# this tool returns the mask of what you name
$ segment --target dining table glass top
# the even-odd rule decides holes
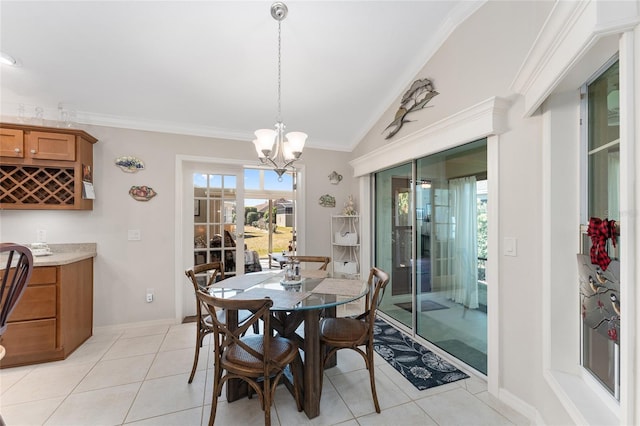
[[[303,270],[299,284],[284,281],[284,270],[264,271],[231,277],[209,286],[209,293],[214,296],[232,299],[255,299],[267,297],[271,298],[274,303],[271,311],[297,311],[330,308],[356,300],[367,294],[369,290],[367,282],[357,279],[330,278],[326,277],[327,271],[313,270]]]

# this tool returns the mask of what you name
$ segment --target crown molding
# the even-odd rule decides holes
[[[629,31],[640,23],[639,1],[614,2],[603,0],[592,0],[579,2],[561,1],[556,2],[511,85],[511,90],[524,96],[525,116],[531,116],[560,83],[598,41],[604,37]]]
[[[354,177],[365,175],[397,164],[428,155],[494,134],[500,134],[507,130],[507,115],[509,104],[508,100],[493,97],[466,109],[368,153],[351,161],[350,165],[354,168]]]

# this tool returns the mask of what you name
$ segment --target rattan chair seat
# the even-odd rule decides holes
[[[255,370],[255,374],[259,376],[263,375],[264,371],[264,364],[263,360],[258,359],[238,345],[231,345],[222,357],[224,368],[230,371],[237,367],[247,374],[249,370]],[[293,353],[296,349],[296,345],[291,340],[280,337],[271,338],[268,358],[274,363],[280,366],[284,366],[291,362]],[[261,354],[264,353],[263,340],[263,335],[255,335],[242,338],[242,341]]]
[[[326,318],[321,322],[320,334],[328,346],[341,346],[349,344],[353,344],[358,345],[366,339],[369,326],[367,322],[351,318]]]

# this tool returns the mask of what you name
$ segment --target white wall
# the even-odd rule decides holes
[[[383,139],[387,133],[382,131],[394,118],[403,93],[398,93],[398,99],[394,102],[353,151],[353,157],[356,158],[380,146],[391,143],[395,140],[452,115],[466,108],[493,97],[508,98],[513,95],[509,88],[510,84],[551,7],[553,2],[496,2],[490,1],[464,22],[446,41],[414,79],[430,78],[439,94],[430,101],[427,108],[406,117],[413,122],[406,123],[397,135],[389,140]],[[408,81],[407,89],[413,81]]]
[[[172,321],[175,316],[175,285],[188,285],[186,280],[175,283],[174,277],[179,276],[174,269],[175,237],[175,160],[177,155],[182,155],[246,160],[247,165],[256,165],[255,151],[251,142],[235,141],[94,126],[82,126],[85,130],[100,140],[94,146],[94,177],[96,196],[93,211],[0,211],[0,240],[27,243],[36,241],[36,229],[46,229],[49,243],[97,242],[97,255],[94,272],[94,326],[104,326],[147,321]],[[306,253],[329,255],[329,217],[331,212],[339,212],[348,195],[353,192],[346,153],[306,148],[301,162],[305,167],[303,194],[306,206],[305,225]],[[125,173],[113,164],[115,158],[122,155],[132,155],[144,160],[146,170],[133,174]],[[127,194],[131,185],[149,185],[159,194],[148,202],[137,202]],[[337,207],[333,209],[319,207],[317,199],[326,192],[336,197]],[[329,184],[328,176],[334,169],[345,177],[340,185]],[[140,229],[142,237],[141,241],[127,241],[127,229]],[[146,288],[155,288],[155,299],[153,303],[145,303]]]
[[[524,118],[524,101],[511,90],[510,86],[552,6],[551,2],[488,2],[458,28],[415,78],[430,78],[439,94],[430,103],[431,107],[412,114],[408,118],[412,120],[390,141],[385,140],[382,130],[392,121],[399,104],[399,97],[353,152],[354,159],[383,146],[392,146],[394,140],[419,131],[493,96],[503,97],[511,101],[508,117],[508,130],[499,135],[496,162],[499,177],[498,182],[490,183],[490,202],[498,202],[499,223],[490,224],[490,233],[498,231],[497,240],[500,245],[506,236],[517,239],[517,257],[503,256],[500,247],[489,247],[489,256],[498,259],[498,277],[490,282],[499,293],[497,324],[488,324],[498,330],[500,344],[489,346],[489,357],[499,355],[500,362],[497,369],[488,373],[497,383],[497,395],[510,402],[532,417],[549,424],[572,424],[571,419],[544,379],[542,345],[543,296],[541,283],[542,243],[542,124],[540,117]],[[499,186],[499,199],[491,199],[491,187]]]

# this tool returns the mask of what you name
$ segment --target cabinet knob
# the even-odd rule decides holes
[[[21,149],[20,151],[20,148],[15,148],[14,151],[16,153],[20,153]]]
[[[32,154],[36,154],[36,150],[35,149],[31,149],[30,152]]]

